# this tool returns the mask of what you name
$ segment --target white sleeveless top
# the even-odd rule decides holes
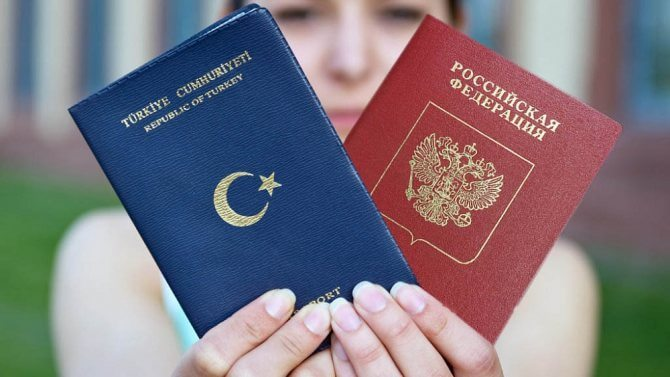
[[[181,347],[184,352],[187,350],[199,339],[183,310],[169,286],[163,277],[161,275],[161,287],[163,303],[166,310],[173,324],[173,326],[178,336]]]

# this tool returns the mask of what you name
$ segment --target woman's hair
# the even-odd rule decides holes
[[[445,0],[448,4],[450,12],[451,22],[457,25],[460,23],[462,15],[462,0]],[[244,5],[245,0],[232,0],[231,2],[234,9],[238,9]]]

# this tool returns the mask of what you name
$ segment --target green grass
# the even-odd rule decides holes
[[[90,209],[120,204],[111,190],[105,185],[91,186],[69,183],[59,180],[0,170],[0,275],[2,279],[0,286],[0,376],[48,376],[56,374],[52,352],[48,318],[49,291],[54,251],[65,229],[76,217]],[[670,376],[670,264],[640,263],[630,251],[616,252],[606,248],[590,247],[589,251],[594,257],[602,285],[603,300],[601,338],[596,375],[609,377],[628,376]]]
[[[55,375],[55,368],[51,348],[48,315],[50,281],[55,248],[68,225],[79,215],[90,209],[105,206],[119,205],[111,189],[59,183],[55,180],[0,171],[0,274],[2,281],[0,288],[0,376],[44,376]]]
[[[595,259],[602,287],[602,308],[600,349],[597,366],[597,376],[670,376],[670,265],[667,259],[659,261],[655,258],[639,261],[645,257],[628,252],[623,256],[618,253],[605,254],[601,248],[588,250]]]

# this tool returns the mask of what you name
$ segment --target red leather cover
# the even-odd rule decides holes
[[[423,22],[352,131],[345,145],[364,182],[421,284],[491,341],[495,341],[546,255],[558,237],[620,133],[621,125],[562,92],[429,15]]]

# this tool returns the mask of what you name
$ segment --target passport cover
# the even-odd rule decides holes
[[[495,341],[546,255],[558,237],[620,133],[620,126],[612,120],[574,99],[434,18],[427,16],[371,101],[344,144],[350,156],[421,285],[441,300],[489,340]]]
[[[388,288],[398,280],[414,280],[412,273],[354,169],[335,132],[268,10],[254,5],[239,10],[72,107],[71,114],[193,326],[199,336],[265,291],[276,288],[291,288],[297,295],[297,308],[313,301],[330,301],[340,295],[349,299],[354,285],[363,280],[378,282]]]

